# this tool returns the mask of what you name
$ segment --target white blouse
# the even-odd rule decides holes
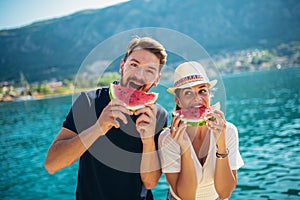
[[[210,131],[210,142],[208,154],[205,162],[203,166],[201,165],[195,152],[193,148],[191,148],[191,152],[195,167],[198,181],[198,186],[196,196],[196,200],[208,200],[217,199],[218,195],[215,189],[214,184],[214,176],[216,160],[216,143],[212,131]],[[171,137],[170,133],[170,129],[166,129],[159,135],[159,154],[163,173],[176,173],[180,172],[181,166],[181,152],[179,144]],[[232,170],[236,170],[243,166],[244,164],[239,151],[239,147],[238,132],[236,127],[231,123],[227,122],[226,135],[226,145],[229,151],[228,157],[229,159],[230,167]],[[172,195],[178,199],[180,199],[172,190],[170,186],[170,191]]]

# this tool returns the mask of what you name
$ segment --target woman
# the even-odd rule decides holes
[[[244,164],[239,152],[238,135],[236,127],[232,124],[226,121],[223,113],[217,109],[210,109],[205,118],[206,122],[205,126],[187,126],[187,124],[182,122],[182,116],[176,115],[173,117],[171,127],[164,130],[159,137],[159,145],[162,170],[165,173],[167,181],[170,187],[168,195],[168,199],[224,199],[229,198],[237,183],[237,170]],[[181,109],[195,107],[210,107],[211,88],[217,83],[216,79],[210,82],[202,65],[196,62],[185,62],[176,68],[174,76],[174,87],[167,90],[175,95],[176,109]],[[212,120],[208,120],[209,116],[213,116]]]

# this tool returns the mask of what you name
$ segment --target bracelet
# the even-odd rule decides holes
[[[227,153],[223,154],[219,154],[221,153],[216,152],[216,157],[220,159],[226,158],[227,157],[229,152],[228,147],[227,149]]]

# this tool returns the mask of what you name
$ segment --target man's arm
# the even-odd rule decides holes
[[[119,128],[120,126],[119,122],[115,119],[120,119],[123,123],[127,124],[127,120],[125,114],[131,115],[133,113],[126,108],[124,103],[118,100],[112,100],[103,110],[96,123],[87,129],[78,134],[66,128],[62,128],[54,140],[49,149],[44,165],[47,171],[52,174],[61,169],[66,167],[70,165],[83,155],[84,152],[101,136],[106,134],[112,127]]]
[[[157,152],[155,146],[154,137],[153,139],[149,139],[149,141],[143,143],[143,148],[141,164],[141,178],[146,189],[150,189],[156,186],[160,177],[162,173],[161,174],[160,164]]]
[[[154,140],[155,135],[156,123],[157,106],[152,104],[148,104],[145,108],[140,109],[135,112],[135,115],[140,115],[136,121],[137,130],[140,134],[143,145],[142,157],[140,167],[140,173],[142,181],[146,189],[150,189],[156,186],[161,175],[160,163],[155,144],[155,138]]]
[[[62,128],[54,140],[49,149],[44,165],[47,171],[52,174],[61,169],[71,165],[74,162],[88,149],[99,136],[103,135],[99,126],[99,123],[94,123],[96,124],[79,134],[77,134],[70,130],[65,128]]]

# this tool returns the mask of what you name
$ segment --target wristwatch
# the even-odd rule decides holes
[[[218,153],[218,150],[216,153],[216,157],[220,159],[226,158],[227,157],[229,152],[228,147],[227,149],[227,153],[223,154]]]

